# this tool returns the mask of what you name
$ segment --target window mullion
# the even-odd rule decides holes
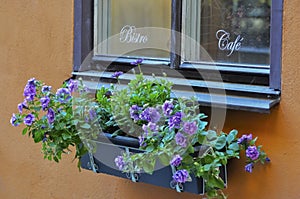
[[[182,0],[172,0],[171,11],[171,44],[170,51],[171,49],[170,56],[170,67],[175,69],[179,68],[179,67],[181,63],[181,40],[182,20]]]

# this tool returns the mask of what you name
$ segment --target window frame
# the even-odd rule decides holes
[[[244,90],[239,89],[231,91],[226,90],[226,94],[234,93],[234,97],[237,97],[238,101],[243,100],[243,95],[253,99],[253,104],[258,99],[266,99],[267,104],[259,105],[247,106],[240,103],[234,103],[225,107],[231,109],[261,112],[270,112],[271,108],[280,102],[281,80],[281,64],[282,42],[283,0],[272,0],[271,14],[270,47],[270,68],[253,68],[245,66],[237,67],[230,67],[230,65],[217,65],[217,66],[223,80],[228,83],[244,85]],[[97,56],[93,57],[90,52],[94,49],[94,0],[74,0],[74,38],[73,67],[74,75],[81,75],[78,71],[83,61],[88,59],[94,64],[108,63],[112,62],[108,71],[114,71],[122,69],[126,71],[131,69],[130,63],[133,59],[120,57],[116,59],[108,56]],[[182,0],[172,0],[171,11],[171,46],[170,61],[168,62],[148,59],[143,62],[143,68],[150,74],[152,70],[161,70],[161,68],[169,74],[174,70],[179,71],[184,77],[192,79],[197,78],[194,74],[197,71],[205,76],[210,77],[214,69],[202,64],[192,64],[195,69],[191,68],[191,64],[181,62],[181,53],[176,53],[181,51],[182,46],[180,35],[176,32],[181,32],[182,28]],[[246,87],[253,87],[252,92]],[[258,88],[260,85],[263,89]],[[247,102],[244,103],[249,103],[249,99]],[[263,90],[267,90],[265,93]],[[213,77],[211,80],[214,81]]]

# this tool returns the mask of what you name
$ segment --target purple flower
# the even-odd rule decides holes
[[[53,109],[51,108],[49,108],[47,113],[47,117],[49,124],[52,124],[54,122],[55,118],[55,113]]]
[[[180,146],[185,147],[187,146],[187,141],[184,135],[179,132],[178,132],[175,137],[176,144]]]
[[[182,157],[179,155],[175,155],[171,161],[170,160],[170,165],[176,166],[176,167],[180,165],[182,160]]]
[[[36,92],[35,79],[33,78],[27,81],[29,82],[27,83],[24,89],[24,93],[23,94],[26,100],[29,101],[33,101],[36,94]]]
[[[174,106],[172,103],[173,102],[167,101],[162,105],[163,112],[166,116],[170,116],[171,112],[172,113]]]
[[[197,129],[197,125],[196,121],[192,122],[186,122],[183,124],[183,128],[186,133],[190,135],[192,135],[196,133]]]
[[[18,109],[20,114],[22,114],[23,108],[27,108],[27,104],[25,99],[23,102],[18,104]]]
[[[43,111],[44,109],[45,111],[48,106],[50,102],[50,98],[48,96],[44,96],[46,97],[42,97],[40,100]]]
[[[137,137],[139,138],[139,143],[140,147],[146,147],[147,145],[147,143],[145,143],[145,135],[141,135]]]
[[[46,86],[43,86],[41,90],[42,92],[42,93],[46,94],[46,93],[50,92],[52,87],[50,86],[44,85]]]
[[[72,79],[71,78],[68,82],[67,86],[69,90],[71,93],[78,90],[78,81]]]
[[[252,173],[252,170],[254,166],[253,167],[253,163],[250,163],[245,166],[245,171],[251,173]]]
[[[258,149],[257,151],[257,147],[255,146],[249,146],[246,151],[246,156],[252,160],[256,160],[259,156],[260,155]]]
[[[123,157],[121,156],[119,156],[115,158],[115,161],[114,159],[116,166],[120,169],[118,170],[123,170],[125,168],[126,164]]]
[[[47,137],[45,132],[43,139],[42,140],[43,143],[47,141],[48,138]]]
[[[10,120],[11,125],[15,127],[18,126],[19,126],[20,123],[19,123],[17,118],[15,114],[13,114]]]
[[[180,124],[182,119],[183,113],[181,112],[177,112],[176,114],[169,118],[169,122],[168,122],[170,130],[171,129],[175,127],[176,128],[180,128]]]
[[[140,58],[135,61],[131,62],[131,65],[137,65],[141,64],[144,60],[141,58]]]
[[[149,122],[146,126],[145,123],[142,127],[142,128],[146,134],[147,132],[148,134],[148,130],[150,130],[152,132],[157,132],[158,131],[158,127],[155,123]]]
[[[119,76],[123,75],[123,72],[121,71],[116,71],[112,76],[112,78],[117,78],[118,80]]]
[[[144,120],[148,122],[156,123],[160,120],[160,116],[161,118],[159,111],[158,113],[157,109],[150,107],[151,108],[147,108],[141,113],[140,118],[140,119]]]
[[[24,124],[28,126],[31,126],[35,120],[35,116],[32,114],[27,114],[29,115],[25,116],[24,120]]]
[[[139,116],[139,112],[142,108],[136,105],[132,105],[134,106],[131,106],[129,110],[130,112],[130,117],[136,121],[138,121],[140,119]]]
[[[270,162],[271,161],[269,157],[266,157],[265,160],[266,162]]]
[[[188,171],[183,169],[184,170],[179,170],[174,173],[172,177],[174,181],[176,181],[178,183],[184,183],[189,179],[189,175]]]
[[[69,90],[66,88],[61,88],[57,90],[56,95],[57,98],[59,102],[63,103],[67,103],[71,98],[71,94]]]
[[[252,140],[252,134],[248,134],[250,135],[242,135],[242,137],[238,139],[238,144],[243,144],[247,143]]]
[[[32,78],[28,80],[28,84],[30,85],[34,85],[35,86],[36,79],[34,78]]]
[[[94,109],[90,109],[89,112],[90,120],[93,121],[96,117],[97,119],[97,114],[95,110]]]

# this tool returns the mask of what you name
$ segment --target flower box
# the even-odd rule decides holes
[[[93,159],[97,172],[115,176],[132,180],[132,175],[121,171],[118,169],[114,162],[115,157],[126,151],[133,153],[142,153],[143,151],[138,149],[139,143],[137,139],[123,136],[112,137],[111,134],[102,134],[97,141],[94,142],[97,144],[97,151],[93,155]],[[172,168],[169,166],[163,166],[157,160],[156,168],[152,175],[146,173],[132,174],[136,181],[136,182],[140,182],[168,188],[176,189],[171,183],[172,179]],[[205,194],[205,184],[203,179],[191,175],[192,181],[184,183],[180,188],[180,191],[184,192],[188,192],[196,194]],[[89,154],[87,154],[82,157],[81,162],[81,167],[85,169],[92,170],[91,162]],[[220,168],[220,176],[223,180],[225,182],[224,187],[227,185],[227,169],[225,165]]]
[[[26,125],[21,133],[31,135],[35,143],[42,143],[42,150],[45,159],[52,160],[59,162],[63,154],[68,154],[71,146],[76,146],[75,158],[82,159],[77,163],[80,167],[107,174],[130,179],[135,182],[142,182],[164,187],[170,187],[179,192],[184,191],[199,194],[206,194],[208,198],[214,198],[225,195],[221,190],[226,186],[227,180],[226,165],[231,158],[239,158],[241,151],[245,152],[247,159],[245,168],[246,172],[252,172],[255,163],[259,162],[263,163],[271,161],[261,147],[255,144],[257,138],[252,139],[252,134],[237,137],[238,132],[233,130],[227,134],[223,132],[217,132],[206,128],[205,115],[198,112],[199,104],[195,98],[181,98],[171,99],[171,91],[172,83],[167,81],[163,78],[146,79],[141,73],[127,85],[127,89],[119,89],[113,85],[109,88],[101,87],[96,93],[96,100],[81,80],[78,82],[71,79],[54,93],[49,86],[33,78],[28,81],[24,89],[25,100],[18,105],[19,113],[13,114],[10,121],[13,126],[19,126],[22,122]],[[113,75],[116,80],[123,72],[118,72]],[[114,134],[104,134],[98,132],[110,132]]]

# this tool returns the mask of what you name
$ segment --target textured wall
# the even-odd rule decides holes
[[[63,80],[68,78],[72,69],[73,15],[73,0],[0,0],[0,75],[1,79],[0,128],[0,198],[7,199],[23,199],[55,198],[60,199],[107,198],[111,199],[130,198],[134,199],[161,198],[173,198],[191,199],[200,197],[188,193],[180,194],[170,190],[142,184],[134,184],[125,180],[100,174],[96,175],[88,171],[78,172],[71,155],[66,157],[60,164],[43,160],[40,151],[40,146],[34,144],[31,139],[21,136],[21,129],[10,127],[9,120],[12,112],[17,110],[16,106],[22,99],[22,90],[28,78],[33,77],[44,80],[48,84],[58,87]],[[264,199],[295,198],[300,198],[299,188],[300,178],[300,146],[299,142],[300,116],[300,77],[298,68],[300,47],[300,16],[298,12],[300,5],[300,0],[285,0],[284,17],[283,56],[282,82],[283,86],[281,104],[270,115],[233,111],[229,111],[227,115],[225,131],[235,128],[244,133],[252,133],[260,137],[258,142],[264,144],[265,150],[269,153],[272,163],[265,167],[257,166],[252,174],[245,173],[241,161],[232,161],[229,170],[229,187],[226,191],[230,198]]]

